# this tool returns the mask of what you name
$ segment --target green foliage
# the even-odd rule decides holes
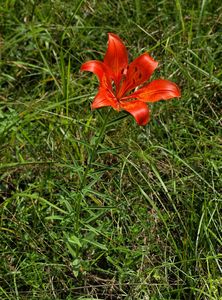
[[[222,222],[221,218],[222,200],[222,158],[221,126],[222,48],[221,21],[222,9],[220,1],[148,1],[143,0],[99,1],[43,1],[39,0],[13,1],[1,1],[0,14],[4,19],[0,25],[1,32],[0,119],[0,299],[9,299],[198,299],[221,300],[222,280]],[[138,127],[133,119],[124,112],[116,113],[105,108],[94,112],[90,112],[90,104],[96,92],[97,80],[93,75],[81,74],[79,70],[82,63],[90,59],[102,59],[106,47],[108,31],[116,33],[126,42],[132,59],[146,51],[150,52],[161,65],[154,75],[175,81],[182,90],[182,98],[152,105],[152,119],[146,127]]]

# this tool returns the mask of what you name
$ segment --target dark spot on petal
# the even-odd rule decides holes
[[[139,79],[143,78],[142,77],[142,74],[140,72],[139,74]]]
[[[134,71],[137,72],[138,68],[136,67],[135,66]]]
[[[124,73],[124,69],[122,69],[121,72],[122,76]]]

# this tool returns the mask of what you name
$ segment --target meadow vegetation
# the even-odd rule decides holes
[[[0,0],[0,48],[0,144],[0,299],[20,300],[31,299],[108,299],[151,299],[218,300],[222,298],[222,119],[222,5],[220,0],[179,1],[164,0],[160,1],[132,0],[109,1],[105,0],[45,0]],[[176,82],[181,89],[182,98],[153,103],[151,120],[145,127],[139,126],[130,115],[105,108],[91,112],[90,105],[97,91],[98,81],[94,75],[79,71],[82,63],[91,59],[102,60],[107,47],[107,32],[117,33],[128,47],[131,61],[140,54],[147,52],[160,63],[152,78],[164,78]],[[101,138],[100,133],[107,116],[106,134]]]

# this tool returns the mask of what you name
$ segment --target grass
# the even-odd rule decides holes
[[[0,5],[1,22],[0,127],[0,299],[9,299],[178,299],[217,300],[222,298],[222,196],[222,143],[221,134],[222,40],[221,36],[222,6],[219,1],[148,1],[143,0],[99,1],[7,1]],[[176,82],[182,90],[182,98],[156,103],[152,107],[152,119],[146,127],[138,127],[134,120],[123,112],[117,113],[106,108],[91,113],[90,106],[97,89],[97,81],[95,76],[78,72],[82,63],[91,59],[102,59],[106,48],[108,31],[117,33],[125,42],[129,51],[131,60],[147,50],[160,64],[153,78],[162,77]]]

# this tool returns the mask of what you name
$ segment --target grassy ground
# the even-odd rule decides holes
[[[171,299],[222,299],[222,171],[222,118],[222,6],[220,1],[185,1],[175,0],[151,1],[141,0],[99,1],[1,0],[0,11],[1,20],[0,135],[0,299]],[[131,60],[147,50],[160,64],[153,78],[162,77],[176,82],[182,90],[182,98],[156,103],[152,107],[152,121],[145,127],[138,127],[132,117],[123,113],[110,112],[105,138],[98,140],[100,130],[109,109],[105,108],[91,113],[90,105],[97,89],[97,79],[89,73],[80,74],[79,69],[82,63],[91,59],[102,59],[106,49],[108,32],[115,32],[126,42]],[[93,162],[89,165],[92,149],[96,149]],[[85,173],[83,191],[78,191]]]

